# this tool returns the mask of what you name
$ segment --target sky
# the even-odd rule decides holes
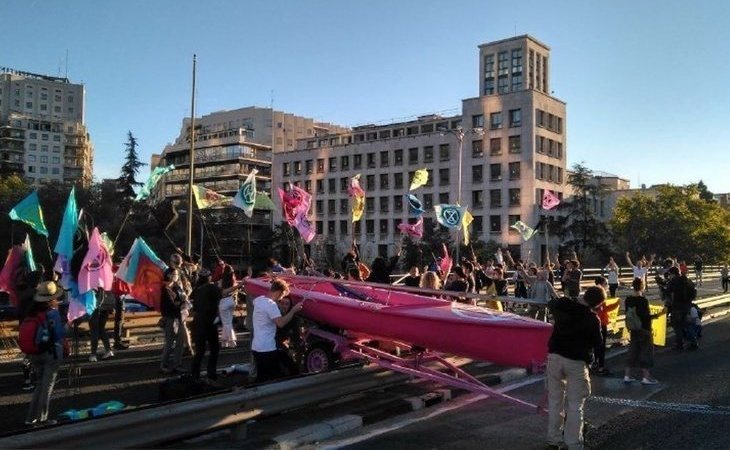
[[[68,78],[86,85],[86,120],[95,148],[94,176],[99,179],[118,176],[128,129],[139,140],[141,157],[146,161],[179,135],[182,119],[190,114],[192,53],[197,53],[196,115],[254,105],[277,109],[345,126],[396,121],[431,113],[459,113],[462,99],[478,96],[478,44],[529,33],[551,48],[551,87],[554,96],[567,103],[567,165],[579,163],[629,179],[633,187],[662,183],[687,184],[703,180],[714,193],[730,193],[730,59],[728,55],[730,2],[722,0],[502,1],[369,0],[353,1],[212,0],[194,1],[0,0],[4,42],[0,46],[0,66],[49,75],[65,74],[68,51]]]

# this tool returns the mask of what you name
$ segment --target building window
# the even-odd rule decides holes
[[[389,212],[389,197],[385,196],[381,196],[380,199],[380,212],[386,213]]]
[[[498,78],[498,93],[501,94],[506,94],[509,92],[509,88],[508,79],[506,76],[502,76]]]
[[[433,150],[433,146],[424,146],[423,151],[424,149],[424,163],[428,163],[433,162],[434,153]]]
[[[495,90],[494,79],[486,79],[485,82],[484,95],[493,95]]]
[[[406,128],[406,135],[408,136],[415,135],[419,133],[419,127],[417,126],[411,126]]]
[[[374,220],[370,219],[369,219],[365,221],[366,225],[366,233],[370,235],[373,235],[374,233]]]
[[[375,182],[375,175],[367,175],[366,178],[366,188],[369,190],[374,190],[376,189]]]
[[[340,199],[340,214],[348,214],[349,208],[347,199]]]
[[[389,189],[389,174],[385,173],[384,174],[380,174],[380,188],[381,190],[385,190]]]
[[[329,178],[328,181],[328,193],[332,194],[336,193],[336,179],[334,178]]]
[[[340,192],[343,193],[347,193],[349,184],[349,180],[347,177],[344,177],[340,178]]]
[[[402,149],[398,149],[394,151],[394,165],[397,166],[402,166],[403,162],[403,151]]]
[[[319,194],[323,194],[324,192],[324,183],[322,179],[318,179],[317,181],[316,179],[316,192]]]
[[[37,144],[33,143],[30,143],[29,146],[29,150],[33,151],[37,150]]]
[[[370,168],[375,168],[376,166],[375,157],[375,153],[368,153],[367,156],[367,167]]]
[[[58,167],[53,167],[51,171],[53,175],[58,175],[60,172]],[[603,202],[600,203],[603,205]]]
[[[563,180],[563,172],[562,168],[558,167],[557,168],[557,182],[561,184],[562,184]]]
[[[494,58],[494,54],[490,54],[485,56],[484,65],[485,75],[485,79],[490,79],[495,77],[495,74],[494,69],[495,71],[494,62],[495,62]]]
[[[408,149],[409,159],[409,165],[413,165],[418,163],[418,148],[410,148]]]
[[[367,197],[366,200],[366,210],[368,213],[372,213],[375,211],[374,198],[372,197]]]
[[[439,169],[439,185],[441,186],[445,186],[449,185],[450,179],[450,172],[448,168],[441,168],[443,169]]]
[[[517,222],[521,220],[521,216],[519,215],[509,215],[508,218],[508,226],[512,227],[511,226],[513,225]],[[510,228],[510,231],[517,231],[511,228]]]
[[[491,138],[490,141],[490,155],[493,156],[497,156],[502,154],[501,142],[501,138]]]
[[[305,174],[311,174],[313,170],[313,161],[311,160],[306,160],[305,163]],[[319,160],[318,161],[318,168],[320,165],[320,161],[322,162],[322,172],[323,170],[323,160]]]
[[[349,170],[349,156],[342,156],[340,161],[342,170]]]
[[[502,206],[502,203],[501,190],[497,189],[494,189],[490,190],[490,208],[498,208]]]
[[[310,180],[305,180],[304,189],[306,191],[309,193],[313,192],[312,191],[312,181]]]
[[[335,172],[337,169],[337,162],[336,157],[330,157],[328,161],[328,168],[330,172]]]
[[[50,140],[49,139],[49,135],[44,133],[41,136],[41,140],[46,141]]]
[[[356,154],[352,157],[354,158],[353,164],[353,168],[356,169],[360,169],[362,166],[362,155],[360,154]]]
[[[46,156],[41,156],[40,158],[40,162],[43,163],[48,163],[48,157]]]
[[[336,222],[333,220],[329,220],[328,223],[328,234],[330,235],[334,235],[335,233],[336,226]]]
[[[483,220],[482,216],[473,216],[472,228],[473,234],[477,235],[481,234],[483,230]]]
[[[502,128],[502,116],[501,112],[490,113],[490,128],[493,129],[498,129]]]
[[[424,194],[423,197],[423,206],[425,210],[429,210],[433,208],[433,195],[431,194]]]
[[[429,124],[426,124],[421,126],[421,133],[431,133],[434,131],[434,127],[433,123]]]
[[[391,134],[391,131],[389,130],[383,130],[385,131],[380,131],[379,136],[380,139],[386,139],[390,138]]]
[[[509,175],[509,179],[511,180],[515,180],[520,179],[521,173],[521,163],[519,162],[512,162],[508,164]]]
[[[523,85],[522,78],[523,80],[522,75],[513,75],[512,78],[512,84],[511,88],[512,92],[514,92],[522,90]]]
[[[484,126],[484,116],[481,114],[477,115],[473,115],[472,118],[472,128],[483,128]]]
[[[521,197],[520,190],[519,188],[512,188],[514,189],[509,189],[509,206],[519,206],[520,204]]]
[[[394,208],[394,212],[402,212],[403,210],[403,196],[399,195],[393,197]]]
[[[472,208],[482,208],[483,206],[483,191],[479,190],[477,191],[472,191]]]
[[[509,136],[509,141],[508,139],[509,147],[509,152],[512,153],[520,153],[521,151],[521,137],[520,135],[516,135],[514,136]]]
[[[476,166],[472,166],[472,183],[479,183],[483,181],[483,166],[481,165],[474,165]]]
[[[441,204],[445,204],[449,203],[449,193],[447,192],[441,192],[438,197],[439,199],[439,203]]]
[[[27,157],[27,161],[30,162],[36,162],[36,156],[34,155],[28,155]]]
[[[425,186],[427,187],[431,187],[434,185],[433,170],[434,169],[427,169],[428,177],[428,178],[427,182]],[[412,179],[412,177],[410,177],[408,178]]]
[[[447,142],[447,144],[440,144],[439,146],[440,160],[443,161],[448,161],[450,158],[450,146]]]
[[[377,140],[377,132],[368,132],[366,136],[366,140],[369,141]]]
[[[301,163],[301,161],[295,161],[294,164],[294,175],[301,175],[302,168]]]
[[[504,76],[508,75],[509,70],[508,65],[508,51],[503,51],[498,53],[498,76]]]
[[[475,158],[480,158],[484,156],[483,141],[484,140],[476,140],[472,141],[472,157]]]
[[[502,164],[500,163],[493,163],[495,164],[490,164],[490,180],[493,181],[498,181],[502,179]]]
[[[402,189],[403,187],[403,173],[399,172],[394,174],[394,189]]]
[[[47,174],[48,172],[48,167],[44,166],[40,166],[40,173],[43,174]]]
[[[490,233],[500,233],[501,231],[501,216],[499,215],[491,215],[490,218]]]
[[[522,58],[522,49],[518,48],[511,51],[512,63],[512,70],[513,76],[517,73],[521,74],[523,69]]]
[[[521,109],[514,109],[509,111],[509,115],[510,127],[520,127],[521,125]]]
[[[49,146],[47,145],[41,145],[41,151],[44,152],[48,152]]]
[[[348,221],[346,220],[340,220],[340,235],[345,236],[349,235],[348,234]]]
[[[289,162],[285,162],[282,164],[282,168],[283,176],[287,177],[291,175],[290,170],[290,164]]]
[[[381,151],[380,154],[380,167],[388,167],[389,165],[389,155],[388,151]]]
[[[316,232],[316,233],[321,235],[322,233],[323,235],[323,222],[319,220],[315,222]]]

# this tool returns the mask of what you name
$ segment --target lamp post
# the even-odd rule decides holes
[[[454,129],[446,129],[442,127],[438,129],[442,136],[448,134],[453,134],[456,138],[458,142],[458,161],[457,184],[457,205],[462,206],[462,184],[463,162],[463,141],[465,136],[469,134],[474,135],[483,136],[484,132],[483,128],[477,127],[465,130],[461,126]],[[455,250],[456,262],[458,263],[460,255],[460,234],[457,229],[456,242],[456,252]]]

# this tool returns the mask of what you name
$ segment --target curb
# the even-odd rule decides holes
[[[431,407],[451,400],[456,397],[453,389],[439,389],[416,396],[396,399],[391,402],[377,404],[373,409],[355,414],[348,414],[305,426],[277,436],[272,439],[278,446],[279,450],[290,450],[324,441],[386,419]],[[527,369],[513,368],[508,368],[500,372],[488,375],[485,382],[490,385],[506,384],[529,376]]]

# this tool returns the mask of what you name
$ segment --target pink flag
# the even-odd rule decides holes
[[[445,243],[443,245],[443,256],[440,263],[439,267],[442,273],[447,274],[449,273],[453,265],[453,259],[448,255],[448,250]]]
[[[299,213],[303,212],[305,216],[309,210],[311,202],[311,194],[296,186],[292,186],[287,192],[278,187],[278,192],[282,207],[282,214],[285,220],[292,226],[296,226],[296,218]]]
[[[315,236],[316,232],[311,223],[306,216],[306,212],[299,212],[295,218],[295,226],[299,232],[303,240],[307,243],[311,242]]]
[[[423,221],[422,216],[419,216],[417,222],[413,224],[406,223],[402,223],[398,225],[398,229],[399,229],[401,233],[405,233],[409,236],[414,237],[420,239],[423,237]]]
[[[97,227],[95,227],[90,237],[88,250],[82,263],[78,278],[79,292],[84,293],[99,288],[106,290],[111,290],[113,281],[112,263],[108,251],[102,241],[101,236]]]
[[[553,193],[549,190],[545,189],[542,201],[542,209],[549,210],[560,204],[559,198]]]
[[[351,197],[365,197],[365,192],[361,187],[359,182],[360,174],[357,174],[351,178],[350,186],[348,188],[348,195]]]

